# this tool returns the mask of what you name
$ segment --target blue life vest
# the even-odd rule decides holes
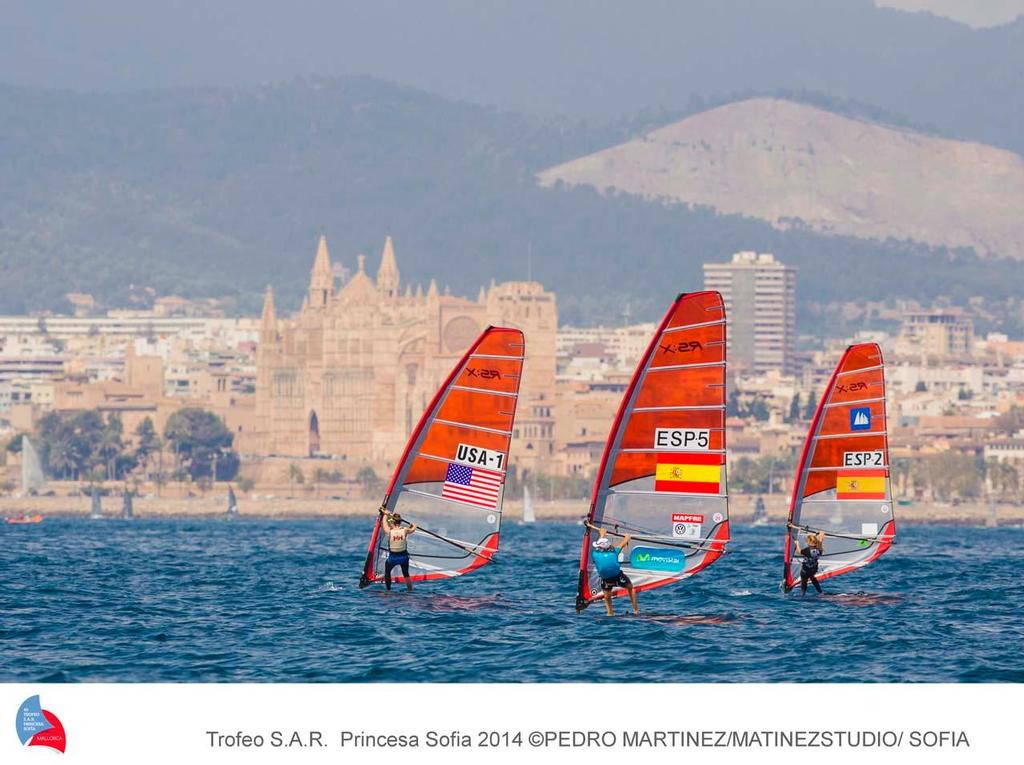
[[[621,569],[618,559],[618,552],[615,548],[608,551],[592,550],[592,559],[597,570],[602,579],[611,580],[619,576]]]

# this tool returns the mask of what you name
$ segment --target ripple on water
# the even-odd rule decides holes
[[[577,615],[574,606],[580,528],[571,522],[514,526],[504,529],[501,562],[459,580],[417,586],[413,593],[356,587],[369,528],[362,521],[248,521],[237,523],[140,519],[130,524],[98,524],[76,519],[47,519],[45,539],[34,530],[0,528],[0,568],[7,577],[0,595],[4,651],[0,656],[0,680],[38,682],[121,681],[503,681],[785,681],[795,668],[826,681],[1024,681],[1024,635],[1019,624],[1024,591],[1016,585],[1024,535],[1021,531],[902,526],[900,544],[876,564],[825,584],[826,596],[783,595],[777,590],[781,543],[777,529],[736,527],[736,551],[681,585],[640,594],[641,616],[633,617],[625,601],[616,601],[616,616],[608,619],[600,603]]]

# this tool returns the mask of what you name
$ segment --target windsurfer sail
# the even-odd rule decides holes
[[[387,488],[381,507],[382,513],[400,513],[403,524],[416,522],[418,532],[407,539],[411,581],[443,579],[465,574],[491,561],[498,549],[503,491],[525,349],[523,333],[517,329],[489,327],[474,341],[435,395],[411,436]],[[373,528],[359,587],[382,581],[388,553],[388,540],[380,515]]]
[[[101,499],[97,488],[94,485],[91,490],[91,500],[90,519],[102,519],[103,517]]]
[[[122,519],[130,519],[134,517],[133,508],[132,490],[126,485],[123,492]]]
[[[35,493],[45,484],[45,479],[40,458],[31,441],[27,435],[22,435],[21,443],[22,459],[21,482],[21,492],[24,497]]]
[[[226,515],[229,519],[238,516],[238,508],[237,499],[232,487],[229,486],[228,494]]]
[[[523,486],[523,500],[522,523],[526,524],[530,524],[534,523],[536,519],[531,496],[528,486]]]
[[[810,427],[797,470],[785,539],[783,589],[788,593],[800,580],[803,561],[794,544],[801,534],[824,532],[824,552],[818,557],[817,580],[833,577],[867,565],[887,551],[895,539],[895,524],[890,484],[883,358],[877,343],[850,345],[840,360],[824,392]]]
[[[592,559],[591,544],[596,538],[591,526],[602,528],[619,544],[627,533],[633,540],[620,567],[638,592],[677,582],[702,570],[722,555],[729,537],[725,460],[726,454],[725,429],[726,339],[725,308],[719,292],[700,292],[680,295],[672,304],[655,333],[628,386],[609,435],[596,478],[588,520],[583,536],[576,604],[578,612],[602,596],[602,580]],[[620,597],[627,591],[615,586],[611,595]]]

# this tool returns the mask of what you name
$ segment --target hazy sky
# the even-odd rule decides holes
[[[978,27],[994,26],[1007,23],[1024,14],[1024,0],[875,0],[877,5],[911,11],[928,11]]]

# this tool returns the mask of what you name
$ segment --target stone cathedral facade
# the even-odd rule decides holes
[[[520,471],[543,471],[554,455],[555,341],[557,321],[556,297],[537,282],[506,282],[481,289],[476,301],[440,293],[433,279],[427,289],[403,287],[391,237],[386,238],[375,278],[368,275],[364,256],[359,255],[354,276],[338,281],[324,237],[320,238],[307,295],[298,314],[286,319],[277,316],[270,287],[264,301],[257,358],[256,419],[253,443],[261,454],[294,457],[328,456],[356,465],[369,464],[382,476],[391,470],[413,428],[441,382],[477,335],[489,324],[520,327],[526,334],[527,350],[510,463]]]

